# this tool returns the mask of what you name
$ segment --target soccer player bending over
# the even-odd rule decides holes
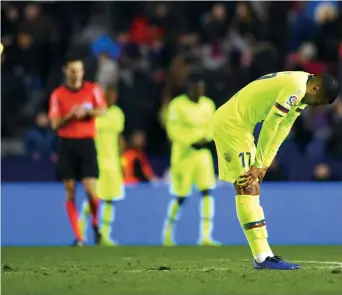
[[[174,234],[173,226],[178,218],[179,210],[183,206],[187,196],[191,193],[193,184],[195,184],[201,193],[202,197],[201,202],[201,214],[200,237],[198,242],[201,244],[210,245],[216,244],[212,238],[212,223],[214,208],[214,201],[211,194],[215,184],[215,178],[212,155],[209,149],[209,144],[212,140],[211,123],[215,110],[215,106],[212,100],[207,97],[203,96],[204,90],[204,84],[200,81],[199,77],[191,76],[188,85],[188,92],[173,99],[168,108],[167,131],[169,137],[172,142],[171,163],[171,194],[175,196],[169,206],[168,215],[165,221],[163,235],[164,245],[174,245],[173,232]]]
[[[266,75],[247,85],[215,112],[213,123],[214,140],[217,148],[219,167],[219,178],[234,184],[236,192],[236,208],[239,221],[248,241],[254,257],[254,269],[278,269],[289,270],[301,268],[298,264],[289,263],[274,255],[269,246],[264,213],[259,201],[260,185],[267,170],[275,156],[281,144],[289,133],[294,122],[306,106],[314,107],[333,103],[337,96],[339,91],[337,79],[325,74],[315,76],[305,72],[279,72]],[[257,147],[254,144],[253,131],[256,124],[263,121]]]
[[[106,94],[106,98],[108,106],[108,110],[106,115],[101,117],[96,117],[96,126],[97,134],[95,139],[99,169],[99,178],[97,184],[97,194],[100,200],[99,220],[101,237],[101,244],[107,246],[115,246],[116,242],[111,238],[112,226],[115,215],[115,202],[124,198],[124,191],[122,171],[120,157],[120,143],[122,142],[121,133],[123,132],[125,119],[124,114],[120,108],[116,105],[117,96],[115,87],[108,87]],[[87,220],[90,213],[90,207],[88,201],[84,201],[82,207],[80,218],[81,229],[84,236],[86,235],[87,227]]]

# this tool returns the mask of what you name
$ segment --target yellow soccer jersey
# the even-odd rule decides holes
[[[105,167],[109,165],[113,165],[113,162],[120,164],[119,145],[119,137],[122,132],[124,128],[124,124],[125,120],[124,114],[121,109],[117,106],[111,106],[107,111],[106,115],[102,116],[96,118],[96,123],[97,135],[95,139],[96,147],[98,155],[98,160],[100,168]],[[118,167],[107,167],[114,169]]]
[[[251,131],[257,123],[263,121],[274,105],[279,116],[284,116],[290,111],[298,108],[304,109],[306,105],[300,102],[306,92],[306,84],[311,74],[304,72],[294,71],[288,72],[279,72],[266,75],[252,82],[246,86],[236,94],[217,111],[223,124],[224,120],[231,126],[238,126]]]
[[[236,94],[215,113],[214,123],[215,133],[215,140],[216,146],[221,157],[221,170],[224,175],[222,179],[234,182],[237,176],[242,175],[243,169],[239,168],[238,157],[246,155],[250,157],[248,161],[249,165],[245,165],[247,161],[242,161],[242,168],[246,169],[251,165],[258,167],[269,167],[281,144],[289,133],[294,122],[306,105],[301,102],[306,93],[306,86],[311,74],[304,72],[293,72],[279,72],[266,75],[256,80],[249,84]],[[263,122],[262,128],[259,137],[257,147],[255,152],[253,133],[254,127],[258,122]],[[226,171],[233,171],[234,164],[237,168],[232,176]]]
[[[209,97],[202,96],[197,103],[192,101],[185,95],[180,95],[172,100],[168,108],[167,128],[167,133],[172,143],[172,149],[171,162],[177,161],[185,155],[194,151],[191,147],[191,145],[203,139],[212,140],[212,120],[215,110],[215,104]]]

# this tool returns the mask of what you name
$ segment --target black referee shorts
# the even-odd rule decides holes
[[[86,178],[98,178],[99,174],[99,171],[97,159],[97,154],[94,139],[90,138],[83,139],[79,139],[59,138],[58,159],[57,166],[59,178],[62,180],[80,180]]]

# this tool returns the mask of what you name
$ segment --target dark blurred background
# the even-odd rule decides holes
[[[342,3],[337,1],[303,2],[299,1],[207,2],[59,2],[55,1],[25,2],[2,2],[1,13],[1,41],[5,48],[1,57],[2,157],[2,181],[50,181],[55,179],[55,138],[50,129],[46,114],[50,91],[64,81],[61,70],[64,57],[69,54],[78,55],[85,61],[87,79],[99,83],[105,91],[109,85],[117,84],[120,105],[126,116],[126,126],[124,135],[128,138],[134,131],[143,131],[146,137],[146,150],[155,171],[161,177],[167,174],[169,160],[169,145],[160,118],[160,109],[175,95],[181,92],[188,73],[194,70],[200,70],[204,73],[207,95],[213,99],[218,107],[226,101],[239,89],[257,77],[272,72],[286,70],[302,70],[316,74],[328,72],[342,80]],[[333,106],[308,110],[298,119],[290,135],[269,171],[268,180],[313,180],[317,181],[342,180],[342,101],[338,100]]]

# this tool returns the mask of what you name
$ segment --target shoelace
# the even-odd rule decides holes
[[[281,256],[277,256],[277,255],[273,257],[268,257],[267,260],[274,262],[278,262],[283,259],[282,258]]]

